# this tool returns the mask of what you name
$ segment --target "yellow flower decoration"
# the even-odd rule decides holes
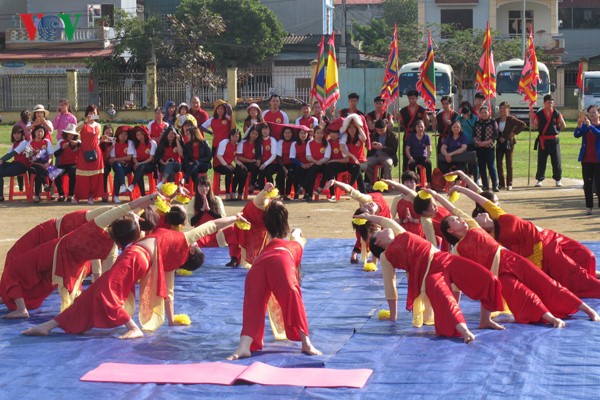
[[[176,201],[180,203],[181,204],[186,204],[190,202],[191,198],[187,196],[181,194],[176,197]]]
[[[274,188],[269,191],[265,192],[265,195],[266,197],[271,199],[277,197],[279,194],[279,190],[276,188]]]
[[[363,268],[365,272],[373,272],[377,271],[377,267],[375,263],[369,262],[365,262],[364,266]]]
[[[383,309],[379,311],[378,316],[379,320],[381,320],[390,319],[391,315],[390,311],[388,310]]]
[[[182,276],[189,276],[193,274],[192,271],[191,271],[184,269],[181,268],[176,270],[176,274]]]
[[[458,177],[458,175],[454,174],[452,175],[448,175],[444,176],[445,180],[448,182],[455,182]]]
[[[359,226],[364,225],[367,223],[367,219],[361,218],[352,218],[352,223]]]
[[[251,224],[247,222],[243,221],[236,221],[235,224],[240,230],[250,230],[251,228]]]
[[[176,314],[178,315],[174,315],[174,322],[179,325],[189,325],[191,324],[191,320],[189,316],[190,315],[184,314]]]
[[[433,197],[432,196],[430,193],[429,193],[423,190],[421,190],[418,192],[418,196],[422,199],[425,200]]]
[[[389,188],[388,184],[382,181],[377,181],[373,186],[373,190],[377,190],[381,192],[385,192],[384,191],[389,189]]]
[[[166,196],[170,196],[174,194],[178,189],[178,185],[172,182],[170,182],[164,184],[161,189],[162,194],[163,194]]]
[[[164,214],[168,213],[171,209],[170,204],[161,197],[159,197],[155,200],[154,204],[158,211],[162,212]]]
[[[452,195],[449,196],[449,200],[451,203],[455,203],[460,197],[460,193],[456,191],[450,194]]]

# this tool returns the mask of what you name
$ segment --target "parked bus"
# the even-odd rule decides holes
[[[510,103],[511,114],[520,119],[529,121],[529,102],[524,101],[523,94],[517,93],[523,67],[523,60],[515,58],[510,60],[499,63],[496,67],[496,85],[497,95],[495,99],[495,109],[497,114],[499,107],[499,103],[506,102]],[[550,83],[549,71],[545,64],[538,62],[538,68],[541,81],[538,85],[538,98],[536,103],[532,108],[536,111],[543,106],[543,97],[548,94],[555,91],[555,84]]]
[[[413,62],[402,65],[399,72],[399,90],[398,109],[402,108],[408,105],[408,99],[406,95],[409,90],[416,90],[416,86],[420,73],[419,69],[423,62]],[[453,69],[450,65],[438,62],[435,62],[436,92],[436,108],[438,111],[441,107],[441,97],[448,95],[453,98],[452,94],[456,92],[456,88],[454,81]],[[419,98],[418,104],[424,106],[422,98]]]
[[[575,95],[579,97],[579,106],[586,110],[592,105],[600,107],[600,71],[588,71],[583,73],[583,90],[575,89]]]

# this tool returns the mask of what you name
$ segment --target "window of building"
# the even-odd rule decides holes
[[[600,8],[559,8],[559,19],[562,23],[562,29],[600,29]]]
[[[441,12],[440,16],[441,24],[450,24],[461,30],[473,28],[473,9],[443,9],[439,11]]]
[[[508,30],[510,35],[520,36],[523,32],[522,27],[522,12],[520,9],[515,11],[509,11]],[[534,21],[534,12],[526,10],[525,12],[526,28],[529,29],[530,25],[533,29]]]

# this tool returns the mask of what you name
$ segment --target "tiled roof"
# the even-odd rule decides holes
[[[113,48],[105,48],[103,49],[82,49],[60,50],[39,49],[33,50],[7,50],[3,52],[0,52],[0,60],[21,60],[60,59],[82,58],[89,57],[109,57],[113,52]]]

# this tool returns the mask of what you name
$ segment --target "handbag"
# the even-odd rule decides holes
[[[89,151],[84,151],[84,158],[86,162],[92,162],[97,160],[98,158],[96,150],[87,150]]]

